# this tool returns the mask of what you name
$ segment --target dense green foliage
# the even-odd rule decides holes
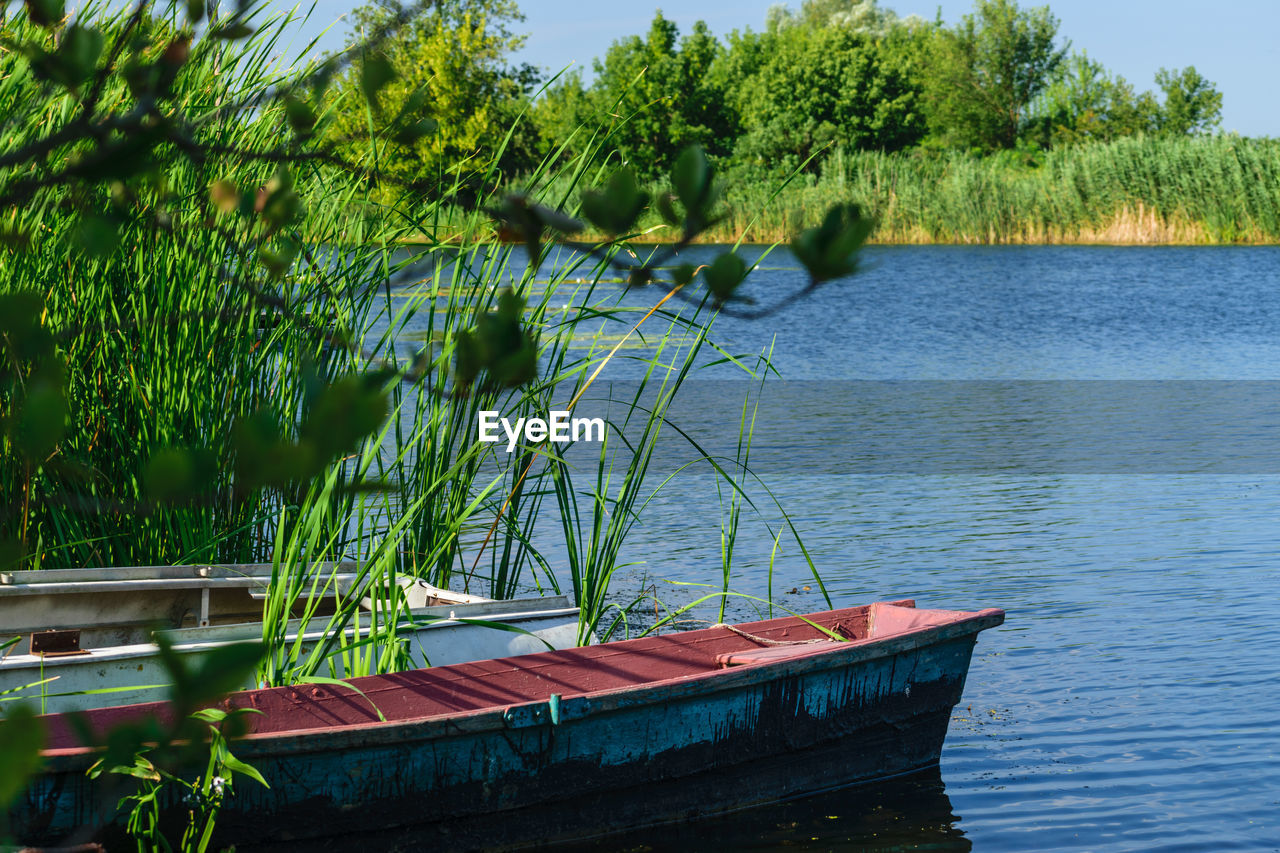
[[[1061,67],[1067,48],[1056,46],[1058,22],[1045,6],[1026,11],[1020,10],[1014,0],[977,0],[974,14],[966,15],[960,25],[953,30],[939,29],[932,41],[926,81],[931,133],[939,140],[954,147],[993,150],[1015,147],[1023,131],[1028,110]]]
[[[498,191],[505,146],[466,155],[463,142],[443,144],[435,177],[379,168],[390,145],[411,146],[438,132],[428,99],[414,97],[376,36],[347,65],[342,56],[280,74],[268,62],[289,22],[267,24],[240,14],[203,23],[204,8],[143,6],[129,13],[89,11],[73,21],[15,16],[0,23],[0,102],[12,127],[0,150],[0,193],[6,250],[0,259],[0,564],[7,568],[270,561],[303,571],[318,560],[355,559],[371,574],[407,573],[447,585],[453,576],[503,596],[526,584],[558,589],[563,575],[529,578],[530,567],[548,565],[530,531],[541,500],[522,502],[523,489],[574,480],[563,459],[538,447],[510,456],[476,439],[474,428],[481,408],[519,420],[581,391],[614,351],[573,341],[631,313],[704,341],[711,308],[732,311],[747,266],[728,250],[704,270],[658,268],[675,250],[640,260],[617,250],[652,196],[684,246],[723,214],[714,166],[697,146],[679,153],[668,183],[650,196],[627,169],[600,176],[597,150],[530,175],[522,192]],[[814,261],[809,290],[825,281],[865,239],[868,221],[842,204],[840,216],[803,237]],[[551,243],[583,230],[584,224],[561,210],[556,177],[584,190],[583,218],[614,238],[555,269],[543,268]],[[598,594],[583,614],[587,632],[602,618],[609,576],[630,521],[586,549],[592,561],[568,567],[575,589],[584,572]],[[651,311],[624,302],[629,288],[581,289],[567,280],[570,270],[595,282],[619,274],[661,303],[680,299],[693,316]],[[335,78],[338,97],[363,98],[368,121],[362,150],[329,119]],[[384,20],[438,46],[443,19],[427,24],[400,11]],[[670,364],[689,363],[698,347],[664,356],[658,335],[654,380],[671,394]],[[636,466],[645,445],[622,442],[589,467]],[[513,248],[484,246],[492,219],[528,256],[512,265]],[[598,500],[580,514],[607,516],[615,481],[605,475]],[[490,533],[464,559],[463,533],[488,523]],[[496,31],[466,15],[452,22],[474,34]],[[623,481],[635,501],[645,478],[633,470]],[[450,211],[449,233],[433,240],[443,210]],[[395,246],[425,236],[429,242],[407,253]],[[394,654],[370,665],[393,667]]]
[[[270,266],[298,253],[297,230],[281,226],[303,208],[301,197],[270,162],[243,158],[237,151],[272,150],[286,126],[283,106],[277,104],[248,119],[217,110],[275,81],[268,63],[279,29],[246,46],[226,46],[204,39],[177,66],[165,45],[184,44],[172,20],[147,17],[133,24],[117,14],[98,22],[101,41],[130,32],[140,43],[139,67],[168,75],[162,100],[111,74],[88,113],[84,88],[48,87],[36,67],[11,48],[0,55],[0,105],[16,131],[6,136],[4,156],[26,168],[4,172],[3,193],[30,193],[6,218],[13,248],[0,257],[0,294],[11,295],[0,398],[12,426],[0,456],[4,509],[0,514],[0,543],[22,549],[4,562],[30,555],[33,565],[91,566],[218,558],[249,559],[286,495],[248,487],[253,450],[281,465],[289,455],[270,433],[288,429],[317,398],[321,386],[353,365],[341,350],[327,350],[323,327],[285,335],[285,318],[333,315],[335,329],[351,328],[369,303],[313,291],[300,284],[277,284]],[[78,117],[121,125],[139,102],[158,104],[191,146],[208,146],[223,153],[199,158],[182,157],[163,139],[106,135],[102,147],[75,140],[47,151],[33,170],[20,158],[50,133],[68,135]],[[41,442],[22,441],[20,431],[31,412],[28,380],[57,375],[66,391],[65,407],[37,429]],[[42,363],[17,357],[11,342],[29,316],[37,318],[50,343]],[[303,214],[297,225],[330,240],[364,227],[358,215],[312,219]],[[319,180],[308,201],[341,212],[352,199],[352,186]],[[20,18],[9,18],[3,28],[9,44],[38,44],[46,37]],[[214,500],[161,501],[188,492],[197,483],[219,497]],[[229,287],[224,265],[233,258],[245,287]],[[312,447],[302,450],[322,466],[340,453]],[[248,216],[239,214],[239,186],[264,188],[246,199]],[[225,213],[212,202],[210,186],[222,190]],[[181,113],[191,117],[190,131],[175,120]],[[237,434],[245,439],[240,454],[233,451]],[[337,172],[313,164],[312,175]],[[246,463],[237,477],[236,458]]]
[[[982,0],[955,26],[898,14],[872,0],[803,0],[797,9],[775,5],[761,30],[747,28],[717,39],[701,21],[684,34],[659,11],[646,33],[617,40],[597,62],[589,79],[579,71],[559,73],[538,89],[532,69],[510,67],[519,14],[511,0],[458,0],[440,5],[385,47],[385,57],[402,75],[385,92],[380,110],[367,111],[358,97],[363,70],[351,70],[331,127],[360,151],[361,129],[381,131],[387,147],[372,153],[406,182],[444,173],[468,186],[492,163],[507,175],[529,174],[545,162],[625,163],[643,185],[668,174],[684,146],[698,143],[733,181],[737,200],[750,196],[757,225],[748,240],[792,237],[810,188],[844,186],[838,175],[852,162],[893,162],[914,176],[980,173],[1016,198],[1033,182],[1048,191],[1058,178],[1033,172],[1047,161],[1099,160],[1139,148],[1152,163],[1166,160],[1173,140],[1210,135],[1220,123],[1223,95],[1193,67],[1158,70],[1155,91],[1140,91],[1082,51],[1073,53],[1049,7],[1021,8],[1015,0]],[[1068,205],[1072,218],[1031,227],[1049,202],[1018,206],[1016,234],[975,226],[969,217],[935,228],[940,202],[929,192],[914,198],[920,221],[901,229],[885,216],[901,214],[905,191],[889,206],[883,195],[823,193],[828,202],[860,201],[882,217],[879,239],[1029,240],[1032,233],[1094,235],[1099,223],[1138,207],[1168,224],[1207,207],[1206,200],[1161,195],[1156,202],[1118,178],[1083,205]],[[1212,240],[1270,233],[1256,210],[1226,225],[1220,220],[1180,239]],[[394,139],[402,108],[427,103],[436,132],[404,146]],[[715,235],[729,241],[744,235],[746,220],[731,218],[717,224]],[[1106,147],[1085,155],[1071,148],[1138,139],[1137,148]],[[1137,174],[1122,162],[1089,167],[1115,176]],[[589,201],[576,186],[562,186],[558,198]],[[663,225],[656,205],[640,220],[646,228]],[[798,174],[805,178],[773,200],[769,193]],[[654,239],[674,239],[671,231],[656,227]],[[365,10],[360,20],[376,21],[381,13]],[[1194,180],[1166,181],[1187,190]]]
[[[604,107],[624,119],[611,135],[611,144],[644,176],[663,174],[674,162],[675,154],[688,144],[701,144],[714,154],[726,153],[722,147],[728,133],[721,89],[708,81],[708,75],[722,48],[701,22],[683,39],[678,38],[677,26],[658,12],[646,37],[633,37],[614,44],[596,67],[598,91],[605,93],[605,102],[592,103],[592,108]]]
[[[513,0],[457,0],[431,5],[397,32],[394,42],[363,54],[339,79],[328,132],[342,142],[347,155],[400,181],[422,178],[434,181],[446,175],[467,179],[488,170],[497,156],[499,166],[528,168],[536,156],[526,124],[515,121],[527,105],[537,74],[527,66],[510,66],[507,59],[525,40],[509,29],[523,20]],[[388,7],[377,5],[357,9],[355,35],[359,40],[387,25],[393,13]],[[364,96],[370,80],[382,74],[389,78],[372,103]],[[516,131],[512,139],[505,139],[508,128]]]
[[[734,34],[725,64],[736,62],[732,70],[721,71],[725,100],[734,105],[740,133],[732,152],[738,162],[757,169],[791,171],[834,144],[858,149],[894,151],[920,143],[927,129],[919,79],[927,38],[924,29],[890,26],[877,38],[847,27],[796,24],[767,33]]]
[[[1151,92],[1136,93],[1132,85],[1122,77],[1110,74],[1101,64],[1081,52],[1067,59],[1036,103],[1027,125],[1027,136],[1046,148],[1082,142],[1107,141],[1130,136],[1182,136],[1207,133],[1216,128],[1220,120],[1222,95],[1191,66],[1179,71],[1159,69],[1155,79],[1163,95],[1163,103]]]
[[[522,41],[510,33],[521,17],[511,0],[457,0],[437,6],[386,46],[385,55],[401,76],[386,92],[382,109],[368,116],[359,97],[346,97],[334,107],[334,129],[354,141],[368,128],[394,125],[403,106],[418,99],[428,107],[439,132],[406,147],[394,144],[380,156],[403,178],[434,175],[444,168],[475,172],[500,148],[502,170],[527,173],[549,154],[565,161],[595,149],[601,159],[619,157],[644,180],[666,174],[685,145],[699,143],[715,161],[749,181],[776,180],[799,169],[819,175],[829,151],[1027,151],[1136,136],[1186,136],[1213,131],[1221,114],[1222,95],[1193,68],[1158,71],[1156,92],[1139,92],[1084,53],[1071,54],[1048,7],[1020,8],[1015,0],[976,0],[973,11],[954,27],[897,14],[872,0],[804,0],[798,9],[774,6],[762,30],[744,29],[717,40],[700,21],[685,35],[659,11],[646,33],[617,40],[597,62],[589,84],[581,72],[561,73],[537,91],[533,69],[511,67],[509,57]],[[347,76],[344,90],[355,93],[363,76],[359,67]],[[360,22],[378,22],[377,6],[359,12]]]
[[[578,74],[558,79],[534,105],[533,118],[546,144],[565,140],[565,131],[603,113],[616,116],[614,146],[642,175],[660,173],[670,164],[673,149],[660,143],[658,128],[668,128],[675,139],[694,139],[731,166],[758,176],[783,176],[802,166],[816,174],[828,150],[894,152],[909,149],[993,151],[1038,148],[1140,135],[1190,135],[1213,130],[1221,112],[1221,95],[1193,68],[1160,71],[1155,80],[1162,94],[1140,93],[1082,53],[1070,55],[1049,7],[1020,8],[1014,0],[977,0],[973,12],[952,28],[914,16],[902,17],[870,0],[805,0],[797,11],[775,6],[763,30],[736,31],[717,42],[700,23],[684,39],[659,12],[647,37],[632,37],[616,42],[598,64],[590,86]]]

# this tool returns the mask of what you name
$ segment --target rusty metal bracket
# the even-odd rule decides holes
[[[65,630],[54,630],[32,633],[30,641],[30,654],[51,657],[89,654],[88,650],[80,649],[80,639],[81,633],[79,629],[69,629]]]

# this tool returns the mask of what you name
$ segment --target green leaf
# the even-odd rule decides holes
[[[387,718],[376,705],[365,693],[345,680],[323,676],[313,675],[301,678],[299,683],[310,684],[322,684],[342,687],[352,691],[368,702],[380,721],[386,722]]]
[[[76,24],[68,27],[63,33],[58,53],[65,58],[76,82],[81,82],[93,74],[104,47],[104,35],[95,28]]]
[[[745,278],[747,273],[747,264],[734,253],[725,253],[716,258],[712,263],[703,270],[703,276],[709,290],[717,302],[722,303],[728,301]]]
[[[258,770],[250,765],[232,755],[228,752],[223,756],[222,763],[227,770],[245,775],[261,784],[263,787],[270,788],[270,786]]]
[[[439,127],[438,120],[426,114],[430,103],[430,90],[424,85],[416,89],[408,96],[392,124],[395,138],[403,144],[411,145],[422,137],[436,132]]]
[[[11,805],[41,764],[41,754],[46,736],[44,725],[37,717],[33,709],[24,704],[20,704],[6,711],[4,718],[0,720],[0,810],[5,810]]]
[[[212,724],[220,723],[227,718],[228,712],[224,710],[215,708],[207,708],[195,712],[189,715],[200,721]]]
[[[66,433],[69,410],[61,368],[47,367],[28,379],[26,397],[20,402],[11,436],[20,453],[33,463],[39,466],[50,457]]]
[[[874,220],[864,215],[856,204],[836,204],[828,211],[821,225],[804,231],[792,241],[792,251],[809,273],[814,284],[853,274],[857,268],[859,251],[873,230]]]
[[[554,209],[532,202],[524,194],[514,193],[504,197],[498,207],[488,210],[499,222],[499,238],[508,242],[518,240],[524,243],[528,254],[528,262],[531,269],[540,264],[543,232],[549,227],[560,232],[571,232],[582,230],[582,223]]]
[[[210,200],[218,210],[224,213],[230,213],[236,210],[241,201],[240,192],[234,183],[229,180],[221,179],[213,183],[210,187]]]
[[[287,169],[281,169],[265,186],[265,197],[262,202],[261,217],[271,231],[277,231],[295,219],[301,212],[301,199],[293,188],[292,178]]]
[[[193,25],[199,23],[204,19],[206,12],[206,0],[187,0],[186,4],[187,8],[188,22]]]
[[[701,146],[694,145],[685,148],[678,157],[672,171],[672,183],[678,197],[690,215],[700,215],[704,213],[712,194],[713,171]]]
[[[407,97],[396,118],[397,122],[410,120],[427,109],[430,102],[430,89],[426,84],[417,88]]]
[[[696,268],[691,264],[686,262],[679,265],[672,270],[672,278],[674,283],[683,286],[689,284],[693,279],[696,273]]]
[[[32,22],[39,26],[49,28],[60,22],[65,17],[65,10],[63,0],[27,0],[26,4],[28,16]]]
[[[40,320],[45,305],[38,295],[28,292],[0,294],[0,344],[5,348],[0,351],[6,361],[12,360],[39,364],[53,357],[55,353],[54,340]]]
[[[185,496],[191,492],[195,475],[194,465],[190,455],[185,451],[177,449],[165,449],[157,452],[149,462],[143,476],[144,487],[148,496],[157,501],[167,501],[179,496]]]
[[[153,764],[142,756],[138,756],[134,764],[110,766],[107,772],[115,774],[128,776],[146,781],[158,782],[162,779],[161,775]]]
[[[403,144],[410,145],[416,142],[423,137],[436,133],[439,128],[439,124],[434,118],[427,117],[399,126],[395,133],[395,139]]]
[[[287,120],[294,131],[300,135],[309,135],[314,128],[317,120],[313,111],[307,104],[295,95],[289,94],[284,99],[284,106]]]
[[[587,191],[582,195],[581,208],[583,216],[607,234],[616,235],[631,232],[649,199],[649,194],[640,188],[633,169],[623,168],[613,174],[602,191]]]
[[[280,425],[272,412],[262,408],[250,416],[238,420],[233,428],[234,467],[236,487],[243,490],[265,485],[282,486],[305,477],[317,467],[315,449],[309,443],[304,446],[283,441]]]
[[[293,266],[301,247],[297,242],[292,240],[283,240],[274,245],[264,245],[259,248],[257,255],[259,262],[263,264],[272,278],[280,278]]]
[[[656,208],[663,219],[666,223],[673,226],[677,226],[681,224],[681,219],[674,207],[675,196],[670,193],[660,193],[657,197],[655,201]]]
[[[154,150],[164,139],[163,125],[158,125],[130,133],[118,142],[109,143],[99,148],[92,150],[70,163],[69,173],[91,181],[128,178],[150,169],[154,162]]]
[[[524,300],[508,288],[499,297],[497,310],[486,313],[477,318],[476,326],[459,334],[456,347],[455,376],[460,383],[469,384],[477,379],[481,371],[487,371],[488,384],[500,387],[517,387],[534,379],[537,374],[537,338],[523,326]]]
[[[362,91],[369,104],[376,108],[378,104],[379,93],[389,83],[397,77],[392,64],[384,55],[376,54],[365,58],[360,70],[361,74],[360,81]]]
[[[583,223],[555,209],[534,203],[530,203],[529,208],[541,223],[555,230],[565,233],[570,233],[582,230]]]
[[[499,220],[499,239],[506,242],[519,241],[524,243],[527,251],[529,268],[534,269],[541,261],[541,251],[544,226],[542,220],[535,212],[527,197],[521,194],[511,194],[504,197],[498,207],[490,212]]]
[[[362,440],[376,432],[386,418],[389,404],[383,374],[355,374],[341,378],[324,388],[312,401],[300,431],[301,438],[316,448],[318,461],[323,465],[355,449]]]
[[[208,36],[214,38],[225,40],[238,40],[246,38],[256,32],[253,28],[249,26],[241,20],[233,19],[225,24],[209,31]]]
[[[0,537],[0,570],[19,569],[26,555],[25,547],[21,541]]]
[[[151,499],[159,503],[184,501],[209,491],[218,476],[219,466],[216,455],[205,449],[164,448],[154,453],[142,475],[145,494]]]
[[[105,215],[95,214],[86,217],[78,223],[72,235],[73,245],[86,254],[96,257],[104,257],[112,253],[119,244],[118,221],[115,217]]]
[[[183,708],[191,708],[204,703],[218,700],[230,693],[245,688],[266,651],[265,647],[259,640],[217,647],[201,654],[199,661],[191,671],[189,682],[182,687],[182,692],[174,697],[176,705]]]
[[[123,724],[114,726],[106,733],[104,750],[101,760],[102,771],[133,776],[140,778],[154,778],[155,767],[141,755],[148,749],[147,744],[157,742],[161,734],[158,722],[153,718],[147,718],[137,723]]]
[[[97,29],[76,24],[65,28],[54,52],[48,52],[35,43],[20,44],[20,51],[27,59],[35,76],[39,79],[60,85],[73,92],[77,91],[80,84],[93,74],[104,45],[104,36]]]

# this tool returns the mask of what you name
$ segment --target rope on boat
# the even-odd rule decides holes
[[[768,646],[785,646],[811,644],[829,642],[829,639],[785,640],[774,640],[749,633],[740,629],[733,625],[725,623],[715,623],[712,627],[725,628],[732,632],[752,641]]]

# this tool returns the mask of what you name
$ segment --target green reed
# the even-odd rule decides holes
[[[866,205],[880,221],[875,238],[882,242],[1010,243],[1024,242],[1177,243],[1275,242],[1280,237],[1280,141],[1222,136],[1190,138],[1129,138],[1110,143],[1066,147],[1035,156],[994,156],[857,153],[835,152],[823,162],[821,177],[796,182],[767,215],[763,238],[785,229],[786,217],[805,217],[832,198],[848,198]],[[737,198],[739,207],[750,207],[750,196]]]
[[[55,458],[33,476],[8,455],[0,461],[5,497],[20,496],[31,506],[24,522],[29,555],[26,568],[165,563],[259,561],[271,555],[274,521],[290,496],[265,491],[236,490],[227,464],[236,423],[264,410],[283,423],[292,423],[314,377],[333,376],[357,366],[353,354],[330,346],[314,327],[289,320],[323,317],[336,335],[364,326],[372,311],[375,279],[367,271],[375,250],[313,249],[310,261],[342,285],[317,291],[301,279],[286,284],[287,310],[269,320],[252,293],[229,284],[227,267],[233,243],[245,235],[206,227],[181,206],[166,212],[173,224],[167,231],[121,219],[118,248],[94,251],[83,232],[86,208],[109,220],[115,213],[110,197],[78,197],[70,190],[56,201],[22,210],[13,224],[35,235],[27,249],[0,254],[0,290],[37,293],[47,308],[46,324],[61,334],[67,369],[71,427]],[[193,57],[176,82],[180,103],[196,114],[280,79],[271,62],[288,23],[281,19],[250,42]],[[42,94],[11,51],[0,56],[0,107],[21,132],[5,138],[15,148],[42,131],[55,110],[70,106]],[[317,166],[308,201],[317,212],[306,223],[308,241],[319,248],[361,235],[362,219],[352,214],[361,194],[351,181],[328,181]],[[152,501],[155,484],[146,482],[147,463],[169,448],[196,448],[214,484],[212,500],[174,503]],[[174,156],[153,180],[188,196],[207,194],[213,181],[229,178],[250,187],[265,184],[274,172],[269,163],[241,161],[232,155],[200,163]],[[279,124],[278,117],[266,112],[212,122],[205,130],[230,150],[266,147]],[[123,23],[117,16],[106,28],[113,35]],[[103,100],[122,97],[120,90],[107,88]],[[5,27],[23,26],[10,18]]]
[[[24,568],[268,562],[274,567],[261,626],[267,654],[256,675],[261,683],[281,684],[400,670],[409,662],[402,633],[415,622],[397,582],[407,577],[503,599],[526,591],[570,591],[581,610],[580,641],[625,634],[636,601],[619,600],[615,578],[626,564],[625,541],[648,503],[679,472],[650,470],[658,438],[669,432],[668,409],[697,365],[715,314],[706,305],[662,310],[627,299],[628,289],[610,285],[617,244],[592,253],[547,249],[537,263],[522,263],[511,246],[493,243],[484,201],[461,207],[462,177],[445,175],[431,195],[395,193],[316,159],[294,177],[306,214],[290,237],[307,247],[278,282],[280,296],[267,312],[258,294],[240,285],[234,246],[250,236],[234,226],[212,227],[181,206],[167,212],[175,227],[161,230],[121,220],[117,245],[96,250],[82,225],[86,208],[113,217],[111,197],[64,197],[21,213],[19,225],[38,236],[28,250],[0,255],[0,292],[35,292],[48,308],[45,323],[60,334],[69,382],[70,429],[55,458],[35,472],[7,454],[0,462],[4,499],[23,501]],[[255,487],[237,481],[230,463],[241,424],[264,417],[295,432],[317,385],[344,375],[389,367],[400,372],[385,383],[391,412],[378,432],[311,482]],[[477,440],[478,413],[487,409],[513,420],[567,407],[619,353],[618,334],[640,345],[624,354],[641,376],[635,397],[621,401],[608,440],[583,452],[546,444],[507,449]],[[525,301],[524,321],[537,335],[539,354],[536,379],[513,389],[483,383],[462,390],[451,373],[457,339],[509,289]],[[281,18],[244,42],[195,54],[176,81],[180,104],[194,114],[290,78],[270,61],[292,22]],[[227,156],[197,160],[173,156],[153,178],[180,197],[198,197],[219,180],[253,188],[273,180],[273,165],[234,152],[269,149],[281,121],[270,106],[208,124]],[[580,190],[600,183],[610,118],[579,132],[596,143],[572,160],[551,156],[519,183],[531,199],[571,209]],[[0,55],[0,105],[22,131],[4,144],[19,146],[49,120],[32,109],[70,109],[36,92],[19,59]],[[189,464],[206,467],[211,497],[163,501],[150,462],[173,448],[196,449]],[[732,491],[732,539],[743,515],[744,469],[703,458]],[[319,565],[355,564],[355,583],[343,588]],[[496,188],[503,178],[492,169],[478,184]],[[371,140],[364,165],[375,167],[380,153]],[[722,553],[726,593],[732,545]],[[109,35],[123,23],[107,17]]]
[[[817,158],[814,172],[794,177],[779,189],[779,180],[752,173],[734,175],[727,188],[730,215],[703,235],[703,242],[772,242],[787,240],[833,204],[852,201],[862,204],[879,220],[874,240],[883,243],[1179,243],[1191,244],[1270,243],[1280,239],[1280,140],[1227,136],[1135,138],[1065,147],[1046,152],[982,156],[956,152],[909,151],[891,154],[835,149]],[[653,212],[640,221],[648,240],[671,240],[671,232]]]

